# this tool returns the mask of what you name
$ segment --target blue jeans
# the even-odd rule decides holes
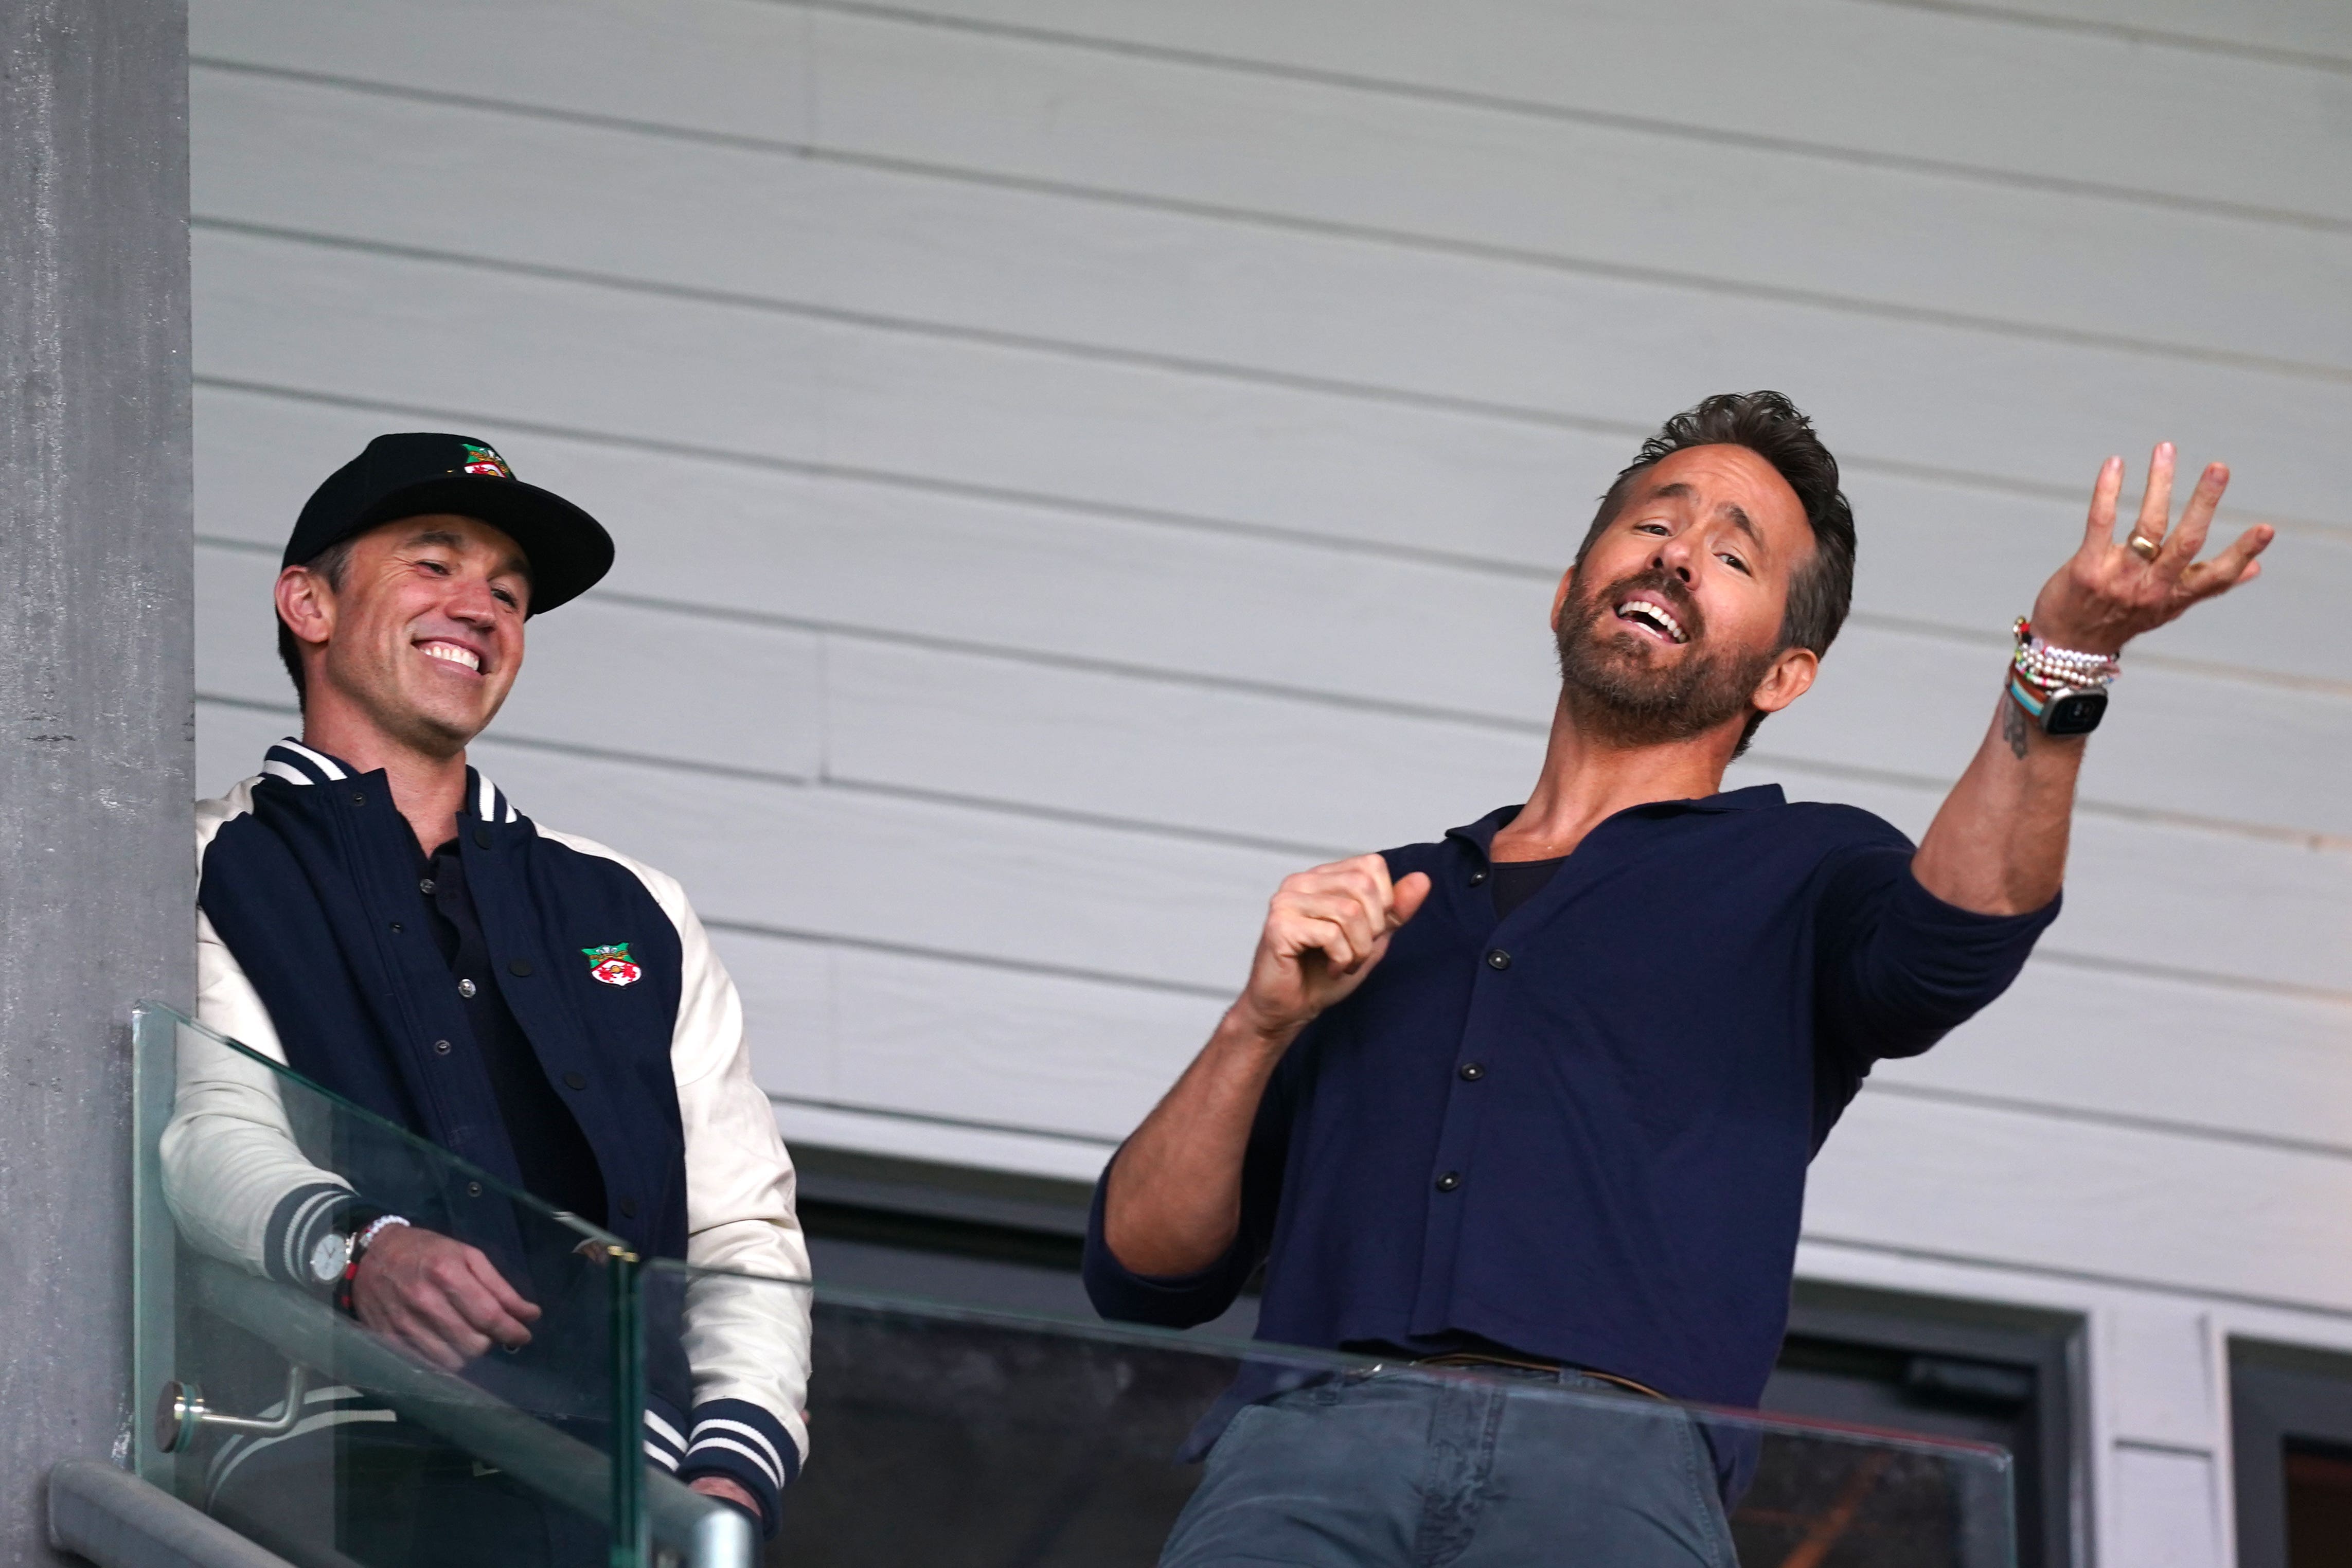
[[[1481,1373],[1471,1377],[1353,1373],[1244,1408],[1210,1452],[1202,1479],[1164,1545],[1160,1568],[1738,1568],[1707,1444],[1690,1416],[1677,1408],[1628,1395],[1571,1371],[1556,1377]],[[1614,1395],[1598,1400],[1545,1397],[1550,1386]]]

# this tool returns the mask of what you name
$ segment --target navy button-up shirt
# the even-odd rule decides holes
[[[1385,856],[1393,877],[1428,872],[1433,891],[1361,988],[1310,1025],[1284,1057],[1260,1108],[1245,1159],[1241,1230],[1226,1256],[1195,1276],[1152,1279],[1126,1270],[1103,1245],[1099,1184],[1084,1268],[1091,1300],[1107,1317],[1184,1327],[1215,1317],[1265,1262],[1260,1338],[1300,1346],[1414,1349],[1477,1341],[1635,1380],[1679,1399],[1753,1407],[1784,1332],[1808,1163],[1877,1058],[1919,1053],[2004,990],[2058,909],[1993,918],[1943,904],[1911,876],[1912,844],[1884,820],[1847,805],[1790,802],[1771,784],[1621,811],[1594,828],[1539,891],[1498,921],[1486,873],[1490,841],[1518,808]]]

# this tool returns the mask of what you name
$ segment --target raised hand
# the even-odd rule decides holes
[[[2178,617],[2191,605],[2255,578],[2262,569],[2255,559],[2274,538],[2274,529],[2257,523],[2210,561],[2197,561],[2230,476],[2225,466],[2214,462],[2203,470],[2176,527],[2169,523],[2176,449],[2168,441],[2154,448],[2140,514],[2124,541],[2116,539],[2115,521],[2125,467],[2120,457],[2107,458],[2096,480],[2083,545],[2042,589],[2031,616],[2034,632],[2053,646],[2095,653],[2116,654],[2130,639]]]
[[[1370,853],[1292,875],[1283,881],[1271,901],[1246,986],[1234,1013],[1264,1038],[1286,1039],[1321,1012],[1353,993],[1385,954],[1393,932],[1412,918],[1429,893],[1430,879],[1418,871],[1392,883],[1383,857]]]
[[[352,1282],[352,1306],[361,1321],[429,1363],[454,1373],[495,1345],[515,1350],[530,1340],[528,1325],[541,1317],[541,1308],[516,1294],[480,1249],[415,1226],[397,1226],[383,1231],[365,1251]]]

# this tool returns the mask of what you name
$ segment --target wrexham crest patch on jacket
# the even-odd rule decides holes
[[[581,950],[591,963],[591,977],[608,985],[625,986],[642,978],[642,969],[629,958],[629,944],[624,943],[590,947]]]

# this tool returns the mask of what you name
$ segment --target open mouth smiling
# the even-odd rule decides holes
[[[1638,630],[1670,645],[1684,645],[1690,639],[1680,620],[1657,597],[1638,594],[1617,604],[1614,612],[1617,618]]]
[[[457,666],[478,675],[482,672],[483,659],[479,654],[457,643],[441,639],[433,639],[416,645],[425,657]]]

